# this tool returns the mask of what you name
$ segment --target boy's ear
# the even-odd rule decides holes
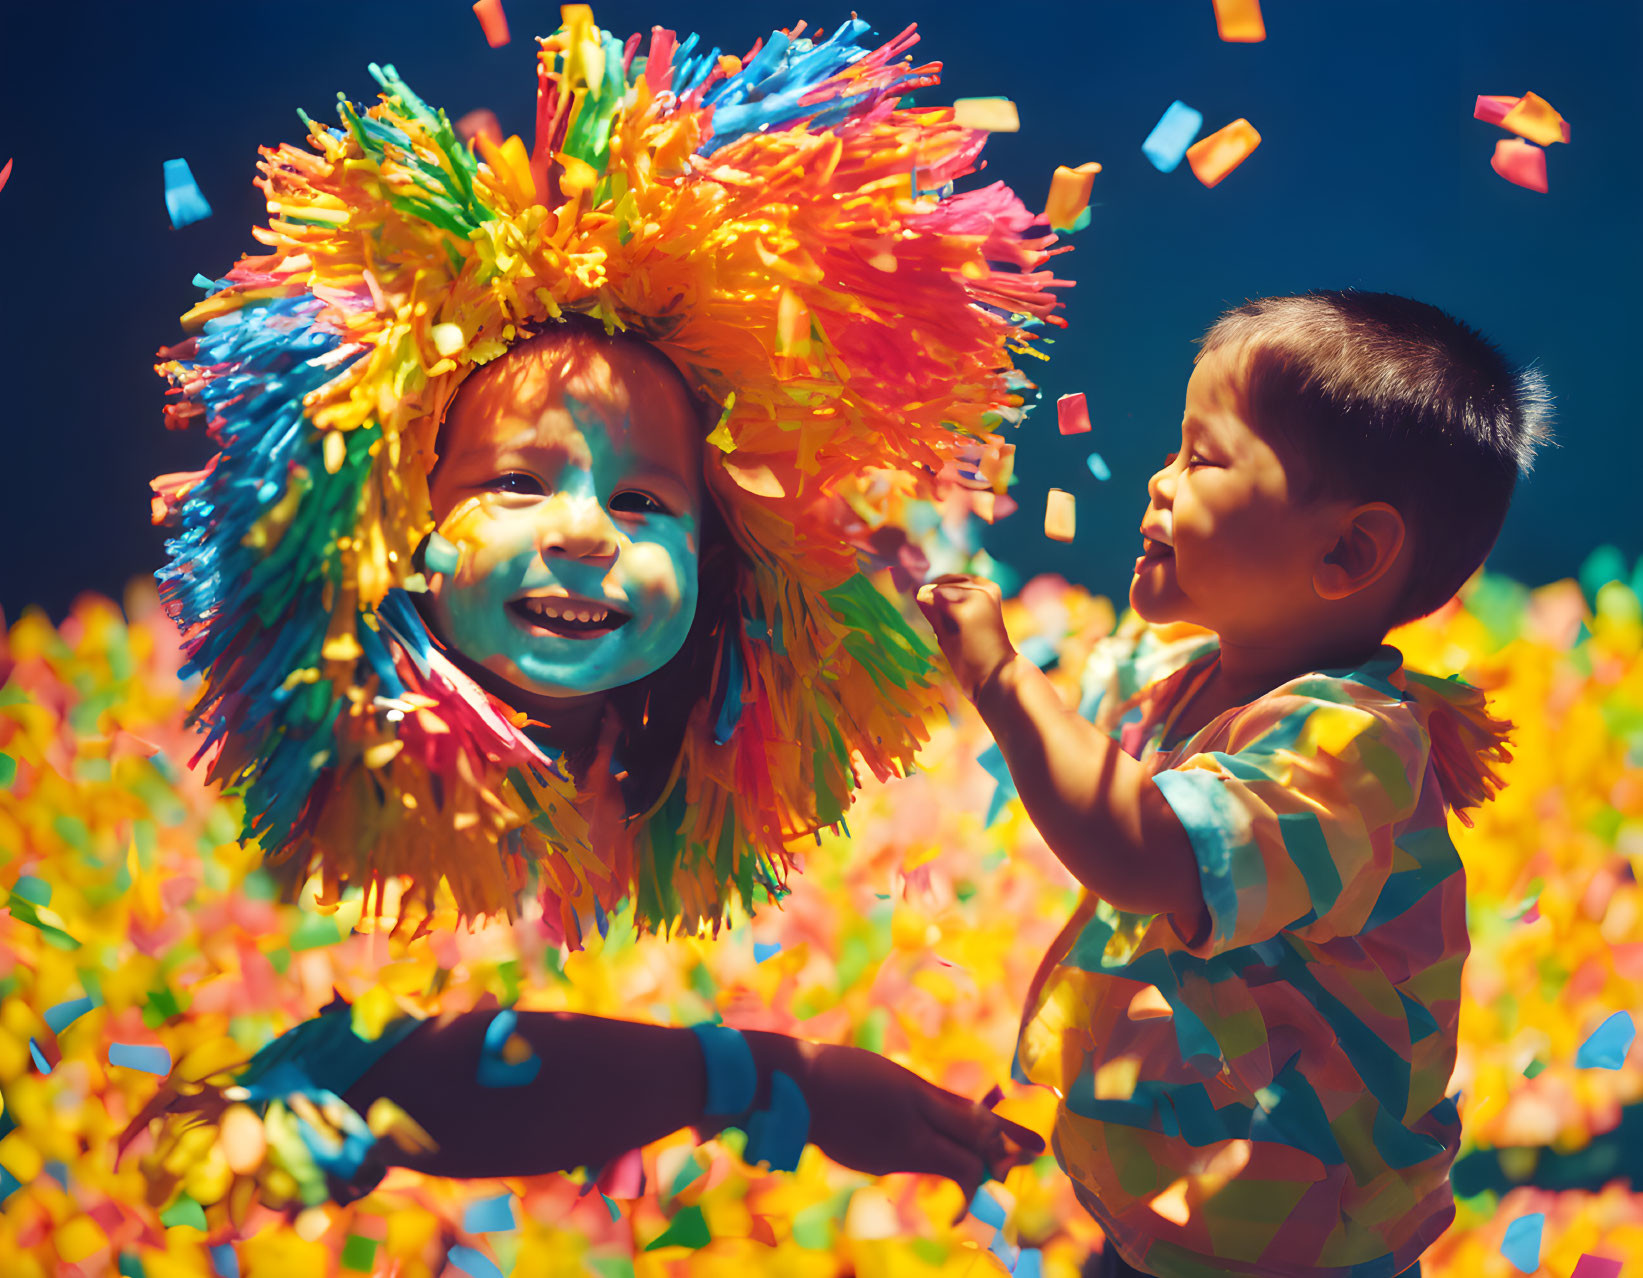
[[[1329,600],[1339,600],[1366,589],[1379,580],[1392,568],[1403,548],[1406,536],[1405,522],[1398,511],[1387,503],[1377,502],[1358,507],[1351,512],[1333,548],[1326,554],[1314,573],[1313,585],[1318,597]]]

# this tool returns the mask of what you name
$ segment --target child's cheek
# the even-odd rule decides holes
[[[647,598],[661,598],[668,606],[677,607],[683,599],[677,557],[666,546],[652,542],[634,542],[624,548],[620,561],[626,570],[630,595],[638,594]]]
[[[531,549],[534,543],[531,528],[526,520],[505,521],[497,519],[491,503],[481,496],[466,498],[450,512],[440,526],[441,535],[460,549],[462,559],[453,577],[463,584],[472,584],[483,580],[501,565],[518,557],[520,553]]]

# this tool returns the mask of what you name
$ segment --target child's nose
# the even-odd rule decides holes
[[[599,503],[592,499],[563,497],[551,504],[538,538],[538,551],[544,560],[566,558],[603,568],[612,567],[620,551],[616,527]]]
[[[1167,466],[1153,473],[1148,482],[1147,489],[1149,496],[1154,503],[1168,502],[1173,497],[1173,466]]]

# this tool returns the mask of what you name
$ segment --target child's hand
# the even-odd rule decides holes
[[[977,1188],[988,1178],[1002,1179],[1010,1168],[1030,1161],[1043,1151],[1043,1141],[1029,1130],[996,1115],[984,1105],[939,1088],[875,1053],[851,1047],[833,1045],[810,1047],[803,1088],[811,1113],[810,1140],[837,1163],[873,1175],[907,1171],[949,1177],[959,1184],[967,1205]]]
[[[997,584],[984,578],[959,574],[946,574],[921,587],[916,597],[964,693],[973,701],[994,673],[1017,654],[1004,627],[1001,592]]]

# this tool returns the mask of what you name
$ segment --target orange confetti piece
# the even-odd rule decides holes
[[[502,6],[501,0],[475,0],[472,8],[480,23],[488,45],[493,48],[501,47],[509,43],[510,37],[507,21]]]
[[[1243,162],[1260,145],[1261,137],[1247,119],[1239,118],[1196,143],[1187,150],[1187,159],[1195,175],[1204,186],[1213,188],[1229,173]]]
[[[1086,395],[1081,392],[1058,397],[1057,408],[1059,433],[1063,435],[1086,433],[1092,429],[1089,417]]]
[[[1101,164],[1092,162],[1073,168],[1058,166],[1053,177],[1044,215],[1053,229],[1069,229],[1081,213],[1087,208],[1093,187],[1094,176],[1101,171]]]
[[[1045,535],[1052,540],[1071,542],[1074,538],[1076,522],[1075,500],[1072,493],[1056,488],[1048,490],[1044,528]]]
[[[1474,118],[1504,127],[1507,118],[1524,99],[1509,95],[1478,95],[1474,110]],[[1558,131],[1562,142],[1567,143],[1571,140],[1571,130],[1567,121],[1557,114]],[[1522,130],[1514,127],[1512,131],[1522,133]],[[1546,109],[1557,113],[1546,103]],[[1544,99],[1535,99],[1544,104]]]
[[[1220,39],[1225,42],[1261,42],[1267,37],[1259,0],[1213,0],[1216,21]]]
[[[1568,141],[1569,133],[1567,122],[1547,101],[1532,92],[1528,92],[1511,108],[1499,122],[1500,126],[1541,146]]]
[[[953,104],[954,122],[965,128],[991,132],[1018,132],[1020,127],[1019,116],[1015,102],[1001,97],[957,99]]]
[[[1490,165],[1498,175],[1517,185],[1543,193],[1548,191],[1545,152],[1535,144],[1513,138],[1498,141]]]

